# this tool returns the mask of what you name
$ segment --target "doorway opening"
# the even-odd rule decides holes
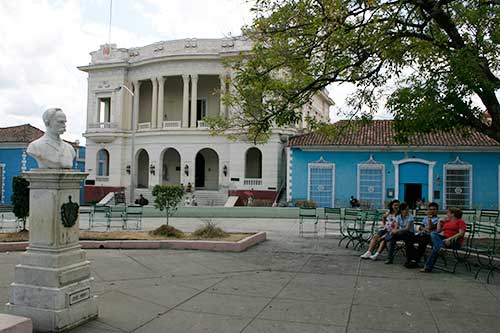
[[[404,184],[404,201],[408,204],[411,209],[415,209],[416,207],[417,201],[422,200],[422,184],[414,183],[406,183],[408,184]]]

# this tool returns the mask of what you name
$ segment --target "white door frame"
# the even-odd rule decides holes
[[[427,202],[431,202],[434,200],[433,195],[433,169],[436,163],[435,161],[430,161],[418,158],[406,158],[396,161],[392,161],[395,169],[395,198],[399,200],[399,165],[407,163],[417,163],[426,164],[428,167],[428,189]]]

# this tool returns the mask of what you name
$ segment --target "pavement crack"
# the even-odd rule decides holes
[[[349,326],[351,318],[352,310],[354,303],[358,286],[359,279],[361,270],[361,259],[359,259],[357,270],[357,272],[355,280],[353,294],[351,299],[351,303],[349,307],[347,319],[344,332],[347,333],[348,331]]]
[[[300,272],[308,263],[312,257],[313,256],[309,256],[302,266],[301,265],[300,269],[295,272],[294,272],[293,276],[291,276],[288,282],[282,287],[279,290],[260,310],[256,315],[252,317],[252,318],[240,331],[240,333],[245,331],[269,305],[271,303],[278,297],[281,293],[295,278]]]
[[[134,332],[155,320],[175,309],[208,290],[226,279],[227,279],[227,277],[223,277],[225,278],[222,278],[218,281],[212,284],[206,288],[200,291],[189,297],[183,301],[172,307],[163,312],[160,313],[154,318],[145,322],[139,326],[129,332]]]

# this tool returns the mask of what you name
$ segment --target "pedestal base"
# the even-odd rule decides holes
[[[90,264],[78,242],[79,234],[78,207],[72,200],[79,198],[79,184],[88,174],[70,170],[35,169],[23,174],[30,183],[30,245],[22,256],[20,262],[15,268],[15,281],[11,285],[9,299],[5,309],[7,313],[32,318],[33,328],[36,332],[59,332],[66,331],[98,316],[98,307],[93,291]]]
[[[31,318],[33,323],[33,326],[37,332],[63,332],[81,325],[86,322],[98,317],[98,309],[96,300],[97,296],[95,296],[87,300],[61,310],[51,310],[7,303],[5,309],[8,313]]]

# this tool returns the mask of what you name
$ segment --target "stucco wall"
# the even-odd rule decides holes
[[[385,193],[388,188],[395,189],[395,168],[392,162],[408,158],[418,158],[434,162],[433,173],[433,184],[434,191],[440,191],[440,198],[433,200],[443,205],[444,164],[454,161],[457,156],[463,161],[472,164],[472,208],[487,208],[498,209],[499,201],[499,178],[500,153],[486,153],[482,152],[474,153],[438,152],[410,152],[406,154],[402,152],[361,152],[303,151],[293,147],[292,152],[292,181],[291,200],[306,199],[308,196],[308,163],[316,161],[322,157],[327,162],[335,163],[335,206],[347,206],[351,195],[357,196],[357,165],[367,161],[372,154],[375,160],[385,165]],[[405,177],[412,177],[412,173],[405,173],[405,167],[403,163],[400,168],[400,176]],[[415,182],[428,180],[419,173],[415,175]],[[400,191],[400,198],[404,197],[404,192]],[[391,199],[385,196],[386,201]],[[430,199],[425,195],[426,200]]]

